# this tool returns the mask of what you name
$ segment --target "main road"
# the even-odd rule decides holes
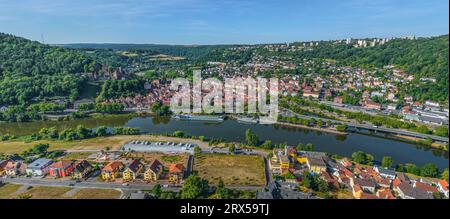
[[[291,110],[283,108],[282,110],[281,108],[281,114],[285,116],[289,116],[291,117],[294,115],[300,118],[305,119],[309,119],[313,118],[317,120],[328,121],[332,122],[333,123],[345,124],[350,127],[365,129],[388,133],[413,137],[425,139],[429,138],[433,140],[447,143],[449,142],[449,138],[432,135],[419,133],[401,129],[387,128],[383,127],[375,126],[371,124],[360,124],[349,122],[341,121],[313,116],[300,115],[300,114],[291,111]]]

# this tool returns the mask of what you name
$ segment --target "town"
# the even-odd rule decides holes
[[[19,185],[17,192],[12,192],[11,197],[32,198],[32,194],[28,197],[26,192],[42,186],[60,188],[69,188],[64,193],[73,193],[86,188],[121,191],[121,195],[115,198],[146,198],[157,197],[153,188],[157,187],[161,189],[176,192],[182,190],[186,179],[191,175],[205,173],[218,175],[220,183],[223,177],[226,186],[240,190],[254,191],[252,198],[263,199],[306,199],[329,198],[382,199],[422,199],[447,198],[449,186],[447,180],[430,177],[421,177],[397,171],[390,167],[392,163],[382,161],[384,166],[363,164],[364,160],[359,160],[357,156],[350,158],[329,156],[325,153],[311,151],[311,147],[287,146],[270,151],[254,148],[230,146],[226,147],[200,146],[190,139],[179,139],[179,142],[156,142],[141,140],[134,140],[127,142],[118,150],[77,150],[48,152],[46,145],[38,145],[20,155],[11,155],[8,159],[0,161],[0,181],[12,185]],[[236,163],[235,159],[245,159],[252,166],[257,166],[259,162],[264,162],[263,168],[256,169]],[[227,164],[200,164],[207,159],[214,159],[219,156],[215,162],[231,162]],[[214,167],[227,172],[222,165],[229,165],[231,176],[220,172],[214,172]],[[247,169],[246,176],[238,176],[241,168]],[[263,178],[256,181],[248,178],[253,175]],[[217,181],[213,176],[209,182]],[[425,172],[434,170],[423,169]],[[238,180],[238,185],[232,182]]]

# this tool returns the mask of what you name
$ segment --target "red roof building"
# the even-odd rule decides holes
[[[70,161],[58,161],[60,162],[53,163],[53,164],[49,166],[49,172],[50,176],[57,177],[65,177],[70,176],[73,170],[74,170],[74,166],[72,162]]]

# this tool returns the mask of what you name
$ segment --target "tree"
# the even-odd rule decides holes
[[[447,137],[449,136],[449,131],[448,127],[444,126],[440,126],[434,130],[434,134],[438,136]]]
[[[442,172],[441,177],[441,179],[443,179],[447,181],[448,183],[449,179],[449,169],[447,168]]]
[[[201,148],[199,146],[195,146],[194,149],[194,154],[200,154],[201,152]]]
[[[273,145],[271,140],[268,140],[264,141],[264,142],[261,146],[262,148],[267,149],[273,149]]]
[[[392,166],[394,161],[393,161],[392,157],[388,156],[386,156],[382,158],[382,167],[389,168]]]
[[[341,124],[343,125],[337,125],[336,128],[337,131],[344,132],[347,130],[348,126],[345,124]]]
[[[312,143],[307,143],[305,147],[305,151],[313,151],[314,149],[314,147]]]
[[[159,183],[157,184],[154,186],[153,185],[152,192],[156,197],[160,197],[161,195],[161,191],[162,193],[161,189],[161,185]]]
[[[310,172],[306,171],[305,170],[302,174],[302,186],[304,186],[304,187],[312,189],[315,188],[315,184],[314,179]]]
[[[246,144],[249,146],[258,146],[259,138],[257,135],[252,133],[250,129],[247,129],[246,132]]]
[[[369,165],[373,164],[374,157],[372,155],[364,153],[363,151],[357,151],[352,154],[352,160],[357,163],[363,164],[367,164]]]
[[[229,152],[231,153],[235,153],[236,148],[234,144],[231,144],[229,147]]]
[[[96,129],[96,136],[103,137],[101,136],[106,136],[108,134],[107,131],[107,127],[105,126],[101,126],[97,128]]]
[[[205,180],[201,178],[194,174],[191,174],[186,180],[179,194],[181,199],[198,199],[205,198],[208,196],[209,188],[208,181]]]
[[[181,131],[175,131],[172,135],[175,137],[181,138],[184,137],[184,133]]]
[[[305,148],[303,143],[300,143],[296,146],[296,150],[299,151],[303,151]]]
[[[425,164],[420,170],[420,175],[426,177],[437,177],[439,172],[439,171],[436,165],[435,164],[427,163],[429,164]]]
[[[295,174],[293,174],[289,171],[287,171],[284,175],[284,179],[295,179],[297,178],[293,175]]]
[[[218,183],[214,196],[218,199],[231,199],[232,197],[232,191],[230,189],[226,188],[225,188],[223,180],[220,178],[218,182]]]

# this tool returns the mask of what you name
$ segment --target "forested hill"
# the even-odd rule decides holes
[[[82,82],[81,77],[74,76],[74,73],[83,72],[84,67],[93,63],[93,60],[82,53],[75,50],[49,46],[33,41],[7,34],[0,33],[0,106],[5,105],[25,105],[33,99],[41,99],[45,97],[62,96],[68,96],[74,100],[79,94],[79,89]]]
[[[119,51],[142,51],[142,50],[156,54],[164,54],[174,56],[178,56],[183,57],[190,60],[195,60],[201,57],[206,56],[213,51],[219,49],[223,49],[232,47],[232,45],[169,45],[147,44],[90,44],[67,44],[57,45],[65,48],[84,49],[105,49]]]

